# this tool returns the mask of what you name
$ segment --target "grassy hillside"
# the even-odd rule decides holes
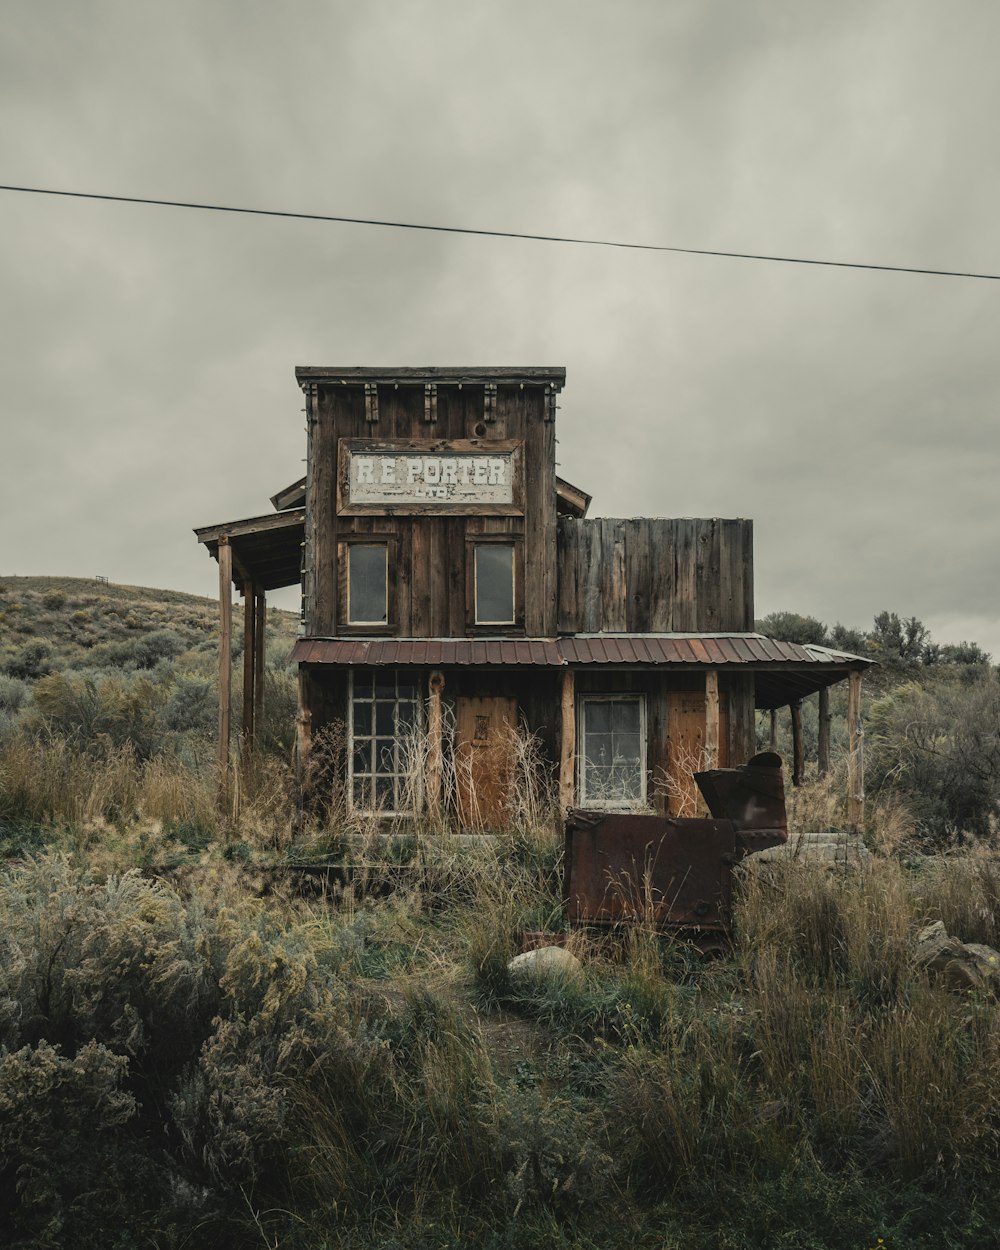
[[[0,669],[31,678],[42,673],[38,670],[59,671],[85,668],[110,671],[154,666],[157,658],[183,659],[182,667],[204,668],[199,656],[216,654],[218,611],[217,601],[174,591],[104,584],[88,579],[47,577],[0,577]],[[268,614],[268,647],[285,655],[294,640],[297,622],[292,614],[273,609]],[[37,650],[44,648],[44,660],[22,660],[26,648]],[[162,655],[156,656],[156,642],[162,643]]]
[[[0,1245],[15,1247],[287,1248],[291,1250],[639,1249],[644,1250],[979,1250],[1000,1220],[1000,1008],[993,988],[952,990],[914,963],[914,935],[931,919],[964,941],[1000,944],[1000,870],[986,847],[995,802],[996,674],[982,663],[930,675],[916,666],[882,681],[869,710],[870,773],[890,779],[869,803],[872,864],[862,873],[834,873],[797,862],[740,875],[731,955],[710,963],[641,925],[614,933],[568,932],[563,915],[560,821],[528,749],[506,835],[465,841],[422,826],[386,836],[344,812],[336,784],[344,744],[334,735],[318,746],[314,783],[327,799],[297,832],[290,744],[295,683],[284,663],[296,629],[289,613],[268,613],[267,716],[257,751],[236,761],[233,807],[217,810],[214,770],[216,604],[196,597],[61,579],[3,579],[0,602]],[[962,795],[988,827],[972,854],[899,858],[892,848],[921,843],[920,803],[963,830]],[[569,947],[581,965],[568,975],[516,977],[507,964],[529,931]],[[795,793],[792,826],[830,827],[842,819],[842,775]],[[327,879],[296,875],[301,861],[351,868]]]

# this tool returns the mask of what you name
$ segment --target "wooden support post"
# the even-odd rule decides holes
[[[573,669],[566,668],[562,674],[561,709],[561,737],[559,795],[560,808],[563,813],[573,805],[575,796],[576,737],[575,676]]]
[[[773,752],[777,752],[778,746],[778,713],[776,708],[770,708],[770,724],[769,749]]]
[[[718,768],[720,721],[718,675],[717,669],[708,669],[705,675],[705,729],[704,742],[705,770]]]
[[[218,720],[218,747],[217,762],[219,807],[223,814],[228,814],[230,785],[230,732],[232,676],[232,552],[228,537],[222,536],[218,543],[220,629],[219,638],[218,693],[219,697]]]
[[[308,698],[308,681],[306,670],[300,665],[298,676],[298,713],[296,723],[295,762],[298,797],[298,830],[302,833],[309,798],[312,737],[312,714]]]
[[[252,581],[243,581],[244,610],[243,681],[242,702],[242,750],[252,749],[254,736],[254,711],[255,667],[256,663],[254,586]]]
[[[851,832],[858,833],[863,823],[865,802],[864,785],[863,728],[861,717],[861,700],[862,672],[853,670],[849,676],[848,713],[848,827]]]
[[[256,728],[260,727],[264,709],[266,646],[266,594],[263,589],[255,587],[255,623],[254,628],[255,650],[254,679],[254,719]]]
[[[791,719],[793,750],[792,784],[797,787],[802,784],[804,772],[804,748],[802,724],[801,700],[794,700],[789,704]]]
[[[817,772],[819,777],[824,777],[829,773],[830,751],[830,738],[831,716],[829,702],[829,687],[824,687],[819,690],[818,701],[818,734],[817,757]]]
[[[430,674],[428,686],[429,694],[428,717],[428,758],[426,780],[426,797],[428,813],[436,819],[440,814],[443,748],[442,694],[445,684],[444,674],[438,669]]]

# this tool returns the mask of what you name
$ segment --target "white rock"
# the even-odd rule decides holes
[[[575,978],[582,973],[582,962],[569,951],[557,946],[543,946],[520,954],[509,961],[508,968],[513,975],[551,976],[555,975],[567,978]]]

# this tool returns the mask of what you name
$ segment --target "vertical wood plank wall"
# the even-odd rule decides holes
[[[752,538],[752,521],[740,519],[579,519],[558,518],[557,568],[559,596],[557,622],[558,633],[625,632],[735,632],[754,629]]]
[[[466,573],[468,537],[478,534],[507,535],[523,544],[524,590],[524,633],[530,636],[552,636],[556,625],[556,569],[555,426],[546,416],[543,386],[500,386],[484,449],[492,439],[524,441],[525,516],[478,517],[406,516],[337,516],[336,509],[337,444],[340,439],[361,438],[400,440],[411,438],[469,439],[484,416],[484,386],[470,384],[439,387],[436,420],[426,421],[423,386],[379,386],[378,422],[366,421],[363,387],[319,384],[313,404],[316,416],[310,421],[310,491],[308,501],[307,536],[310,592],[306,602],[306,631],[310,636],[333,637],[341,624],[336,559],[338,539],[365,534],[391,535],[395,538],[396,594],[389,613],[393,631],[404,637],[464,636],[467,632]]]

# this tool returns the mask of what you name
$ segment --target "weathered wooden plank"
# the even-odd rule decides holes
[[[698,522],[688,519],[677,519],[674,523],[676,532],[675,555],[674,597],[671,629],[680,632],[697,630],[696,600],[698,549]]]
[[[457,518],[442,523],[446,540],[445,562],[447,582],[445,607],[447,616],[446,634],[459,638],[465,632],[467,616],[467,559],[471,559],[470,545],[466,540],[466,528],[462,520]]]
[[[526,527],[526,542],[534,540],[538,548],[539,580],[539,596],[538,613],[529,627],[529,632],[551,637],[556,631],[558,600],[558,573],[556,563],[557,502],[555,490],[555,425],[553,421],[542,421],[540,425],[540,458],[536,467],[529,462],[525,467],[526,472],[538,472],[541,510],[537,518],[537,523]]]
[[[604,525],[600,518],[588,527],[587,536],[586,563],[582,568],[584,583],[582,632],[599,632],[603,627],[603,602],[602,598],[603,546]]]
[[[705,674],[705,719],[704,742],[704,769],[713,769],[719,766],[720,725],[720,705],[718,671],[714,669],[708,669]]]
[[[560,771],[559,780],[560,809],[564,812],[573,805],[575,794],[576,742],[575,680],[573,669],[567,669],[562,673],[561,696]]]
[[[574,518],[559,517],[557,524],[557,550],[558,590],[557,633],[578,633],[577,610],[577,600],[579,541],[580,527]]]
[[[719,522],[713,518],[699,522],[697,567],[695,589],[695,616],[697,629],[706,632],[719,632],[721,627],[720,546]]]
[[[601,581],[603,605],[602,609],[603,627],[607,632],[625,632],[627,627],[626,544],[624,522],[619,520],[606,520],[602,537],[602,545],[606,554]]]
[[[649,628],[650,596],[650,553],[649,526],[646,518],[628,519],[623,524],[625,564],[624,574],[625,592],[625,629],[631,632],[646,632]]]
[[[649,563],[650,571],[648,628],[654,632],[669,632],[673,627],[673,610],[675,551],[675,528],[668,522],[661,519],[649,519],[647,523],[649,538]]]

